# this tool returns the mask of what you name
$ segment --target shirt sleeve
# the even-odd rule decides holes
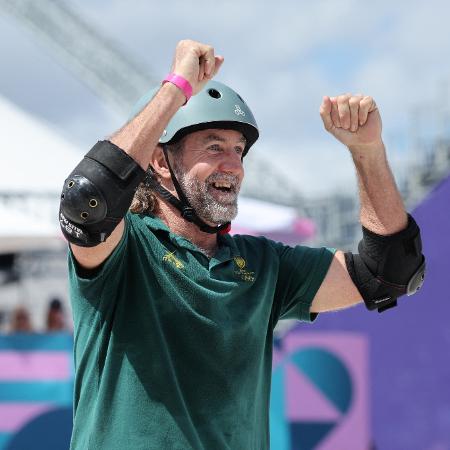
[[[315,320],[318,315],[309,311],[313,300],[327,273],[336,250],[324,247],[320,248],[312,248],[304,246],[299,246],[291,247],[278,243],[274,243],[274,245],[279,257],[279,271],[274,301],[275,315],[276,320],[283,319],[296,319],[307,322],[311,322]]]
[[[90,275],[86,272],[81,270],[70,248],[68,258],[69,280],[69,288],[75,327],[89,316],[94,315],[96,311],[100,311],[110,309],[115,297],[117,288],[122,278],[125,271],[127,250],[131,225],[127,215],[125,218],[125,226],[123,235],[119,243],[111,254],[101,266]]]

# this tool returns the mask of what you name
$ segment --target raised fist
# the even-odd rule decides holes
[[[219,70],[224,60],[222,56],[214,55],[214,47],[190,40],[182,40],[177,45],[174,56],[171,71],[174,73],[183,77],[190,82],[193,90],[193,95],[199,92],[207,82],[215,76]]]
[[[325,96],[320,109],[320,113],[325,129],[329,132],[347,147],[372,145],[381,142],[381,132],[382,126],[380,114],[373,98],[369,96],[345,94],[334,97]]]

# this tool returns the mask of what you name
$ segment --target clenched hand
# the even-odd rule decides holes
[[[381,134],[382,126],[380,114],[373,98],[369,96],[345,94],[334,97],[324,96],[320,109],[320,114],[326,130],[352,151],[352,147],[363,147],[381,144]]]
[[[191,40],[182,40],[177,45],[174,56],[171,71],[183,77],[189,81],[193,89],[193,95],[199,92],[207,82],[215,76],[219,70],[224,60],[223,56],[216,55],[212,46],[207,45]]]

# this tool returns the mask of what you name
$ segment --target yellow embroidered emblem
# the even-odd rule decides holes
[[[242,280],[248,282],[253,282],[255,279],[255,273],[251,271],[245,269],[246,265],[246,263],[245,259],[239,256],[238,256],[234,258],[234,261],[239,270],[235,270],[234,274]]]
[[[184,264],[175,256],[175,252],[169,252],[163,257],[163,261],[168,262],[170,262],[175,268],[180,269],[184,269]]]
[[[243,257],[238,256],[234,258],[234,260],[236,264],[239,268],[240,269],[244,269],[246,263]]]

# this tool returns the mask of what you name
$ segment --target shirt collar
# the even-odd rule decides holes
[[[199,248],[184,237],[173,232],[170,229],[164,221],[158,217],[152,214],[140,215],[147,227],[157,233],[162,233],[178,246],[186,248],[190,250],[200,252]],[[239,255],[239,251],[232,236],[227,233],[223,235],[217,234],[218,242],[218,248],[215,255],[211,259],[211,264],[215,259],[215,265],[233,259]]]

